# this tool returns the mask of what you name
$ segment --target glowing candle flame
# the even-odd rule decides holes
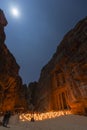
[[[60,111],[56,112],[52,112],[40,113],[35,113],[33,114],[34,120],[39,121],[37,120],[42,120],[54,118],[61,116],[66,115],[72,114],[71,111]],[[19,118],[21,121],[31,121],[32,116],[33,115],[29,113],[25,114],[24,113],[20,115]]]

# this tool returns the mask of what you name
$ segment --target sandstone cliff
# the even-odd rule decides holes
[[[7,21],[2,10],[0,8],[0,111],[10,110],[14,110],[20,107],[25,107],[26,109],[26,102],[24,96],[23,98],[22,89],[23,89],[21,77],[19,75],[19,70],[20,68],[16,61],[14,57],[10,52],[4,43],[5,41],[6,35],[5,37],[4,26],[8,25],[7,24]]]
[[[56,52],[53,56],[51,60],[49,61],[47,65],[42,68],[40,78],[38,83],[38,87],[36,93],[36,107],[38,111],[42,111],[59,110],[71,110],[73,114],[74,113],[83,114],[87,114],[87,16],[86,18],[82,20],[70,31],[65,35],[62,41],[58,47]]]
[[[13,110],[19,108],[17,109],[21,108],[19,107],[26,108],[27,104],[26,100],[25,99],[24,91],[22,90],[24,90],[24,86],[22,84],[22,80],[20,76],[19,75],[19,70],[20,68],[15,59],[8,49],[4,43],[1,43],[0,46],[0,107],[2,111],[6,111],[4,110],[9,109]]]

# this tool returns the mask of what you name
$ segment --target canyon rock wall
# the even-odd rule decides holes
[[[60,44],[57,48],[56,52],[53,56],[51,60],[49,61],[47,65],[42,68],[40,78],[38,82],[38,85],[36,93],[36,107],[38,111],[45,111],[58,110],[56,111],[65,110],[70,110],[75,114],[87,114],[87,17],[77,23],[77,25],[65,35],[61,43]]]
[[[6,46],[4,42],[5,42],[6,36],[4,31],[4,27],[7,25],[7,21],[2,10],[0,8],[0,111],[12,110],[16,109],[20,107],[26,107],[25,104],[24,98],[22,93],[21,93],[23,88],[22,83],[21,77],[19,75],[19,70],[20,68],[16,61],[14,57],[10,52]]]

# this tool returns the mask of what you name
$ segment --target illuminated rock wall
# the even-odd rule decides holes
[[[19,68],[20,68],[18,64],[17,64],[15,59],[8,49],[4,43],[5,41],[6,35],[5,37],[4,27],[7,23],[7,22],[3,13],[1,9],[0,11],[0,111],[4,111],[9,109],[10,110],[14,110],[15,107],[19,107],[25,105],[24,101],[24,97],[23,97],[21,92],[22,88],[22,81],[20,77],[19,76],[18,71],[19,73]],[[20,100],[21,98],[21,102]]]
[[[0,46],[0,105],[1,109],[12,109],[18,100],[18,96],[17,94],[19,93],[20,87],[22,84],[21,79],[18,75],[19,66],[17,64],[14,58],[7,48],[5,44],[3,43],[1,43]]]
[[[46,66],[44,66],[41,72],[40,78],[38,84],[38,88],[36,92],[37,97],[36,104],[38,111],[43,111],[58,110],[62,110],[69,109],[73,112],[71,113],[83,114],[87,114],[87,16],[86,18],[79,22],[72,30],[67,33],[58,47],[56,52]]]

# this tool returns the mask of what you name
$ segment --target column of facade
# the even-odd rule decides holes
[[[67,91],[65,91],[65,96],[67,107],[68,111],[70,109],[68,104],[67,95]]]
[[[64,104],[62,94],[61,92],[61,100],[62,110],[64,110]]]
[[[56,103],[57,111],[59,109],[58,100],[58,94],[56,94]]]
[[[63,109],[62,108],[61,98],[61,94],[59,94],[59,110]]]
[[[52,99],[51,104],[52,102],[52,108],[54,109],[56,104],[55,97],[56,99],[55,95],[55,91],[56,83],[55,72],[53,72],[51,76],[51,80],[52,88]]]
[[[57,89],[57,80],[56,73],[54,71],[52,79],[53,83],[52,81],[53,90],[54,102],[53,100],[54,104],[54,108],[59,109],[58,102],[58,95],[56,91]]]
[[[59,93],[58,95],[58,110],[60,110],[61,109],[60,104]]]
[[[55,108],[57,108],[56,98],[56,94],[54,95],[55,99],[55,103],[53,104],[55,104]]]

